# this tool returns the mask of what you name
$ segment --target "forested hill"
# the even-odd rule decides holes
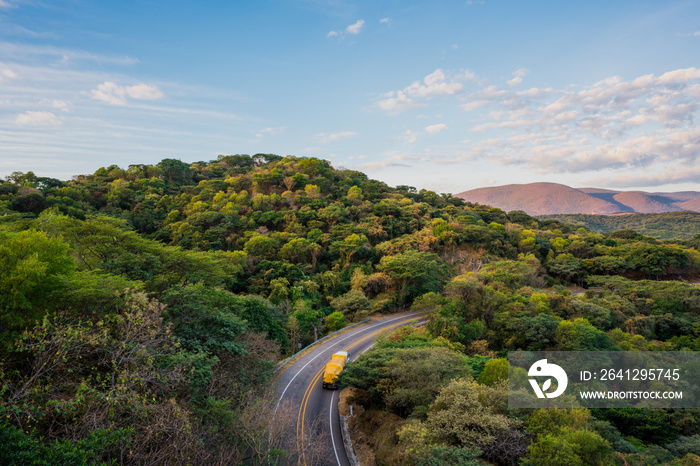
[[[426,327],[399,331],[349,366],[343,384],[356,387],[359,405],[367,409],[366,428],[377,441],[377,462],[388,464],[442,464],[449,459],[467,464],[497,463],[549,464],[557,454],[566,454],[565,464],[583,464],[594,454],[607,464],[615,458],[658,464],[700,453],[698,412],[608,410],[602,413],[579,409],[513,415],[503,408],[504,356],[509,349],[597,350],[700,350],[700,289],[672,280],[697,277],[700,263],[697,241],[663,243],[630,230],[603,234],[556,220],[539,220],[519,211],[509,212],[406,186],[392,188],[359,172],[335,169],[325,160],[260,154],[220,156],[217,160],[189,164],[168,158],[155,165],[109,166],[67,182],[16,171],[0,185],[0,464],[239,464],[298,463],[299,445],[283,432],[272,436],[271,427],[296,414],[282,408],[271,424],[276,405],[270,390],[274,363],[325,334],[373,314],[412,309],[426,316]],[[474,418],[451,411],[455,397],[471,400]],[[567,287],[598,285],[604,290],[574,298]],[[454,415],[456,432],[441,429],[438,417]]]
[[[567,214],[541,216],[542,219],[552,219],[586,227],[598,232],[607,233],[619,230],[630,229],[661,240],[690,240],[700,235],[700,213],[691,211],[639,214],[607,215]]]

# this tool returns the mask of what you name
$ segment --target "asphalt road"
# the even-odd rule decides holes
[[[321,460],[302,457],[300,463],[308,466],[325,465],[336,465],[345,466],[349,465],[342,442],[338,411],[338,390],[322,389],[322,378],[325,365],[330,359],[332,354],[338,351],[347,351],[350,362],[373,345],[374,338],[384,332],[410,323],[418,319],[417,313],[404,313],[394,315],[355,327],[342,334],[321,343],[287,366],[278,377],[277,384],[280,403],[291,401],[297,413],[297,432],[291,435],[296,435],[298,444],[311,434],[310,430],[315,427],[328,444],[328,454]]]

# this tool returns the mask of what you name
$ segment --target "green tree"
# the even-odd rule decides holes
[[[334,299],[331,304],[336,310],[347,316],[351,317],[359,313],[370,310],[372,305],[371,301],[366,296],[363,291],[353,289],[345,294]]]
[[[58,238],[50,238],[43,232],[31,230],[16,232],[0,231],[0,332],[5,329],[25,326],[40,318],[47,309],[55,307],[56,302],[54,293],[63,287],[62,279],[74,269],[74,263],[69,254],[69,245]]]
[[[660,276],[664,275],[671,269],[676,269],[688,266],[688,257],[684,251],[678,246],[672,245],[663,245],[637,244],[627,250],[624,257],[628,267],[634,270],[638,270],[644,273],[649,277],[658,279]]]
[[[534,435],[551,435],[558,436],[564,429],[577,430],[588,428],[591,420],[590,410],[582,408],[574,408],[570,409],[540,409],[532,413],[527,419],[525,423],[525,429]]]
[[[422,417],[443,386],[453,379],[459,377],[470,377],[471,372],[467,357],[443,346],[396,348],[388,347],[375,349],[349,364],[340,376],[340,383],[345,386],[352,386],[365,391],[368,397],[362,403],[368,407],[386,407],[391,411],[403,417],[410,415]]]
[[[308,263],[311,259],[312,245],[306,238],[298,238],[290,241],[283,246],[279,252],[279,258],[293,263],[300,264]]]
[[[557,343],[558,349],[566,351],[614,351],[619,349],[612,341],[608,335],[597,329],[584,318],[578,318],[573,321],[562,320],[557,328],[555,338]]]
[[[500,435],[507,431],[519,427],[521,422],[505,415],[507,403],[507,384],[501,383],[491,387],[480,385],[473,381],[466,379],[461,379],[452,382],[441,390],[429,412],[426,423],[432,432],[440,439],[451,445],[469,447],[482,447],[491,443]]]
[[[378,269],[388,275],[397,286],[397,301],[400,307],[404,307],[416,296],[432,291],[438,291],[447,277],[447,268],[443,260],[439,258],[436,254],[411,250],[402,254],[382,257]]]
[[[523,286],[535,286],[539,284],[537,278],[540,273],[539,261],[532,262],[504,260],[487,263],[479,272],[479,276],[485,283],[496,287],[504,285],[506,287],[512,289],[517,289]]]
[[[293,316],[304,332],[312,332],[314,341],[318,340],[319,334],[319,329],[323,313],[318,309],[314,309],[313,305],[306,300],[297,300],[294,305],[294,311]]]
[[[325,321],[327,329],[331,332],[337,331],[345,326],[345,316],[340,312],[336,311],[326,316]]]
[[[564,429],[561,435],[557,436],[552,435],[540,436],[537,441],[528,448],[528,456],[524,463],[529,466],[542,465],[563,466],[576,465],[609,466],[617,464],[612,454],[612,450],[609,443],[598,434],[588,430],[572,430]]]
[[[580,277],[582,270],[581,261],[568,252],[564,254],[559,254],[547,263],[547,268],[550,273],[563,278],[569,281],[574,281]]]
[[[227,291],[198,284],[184,287],[171,289],[164,294],[163,300],[168,306],[168,314],[171,320],[176,323],[176,334],[180,337],[184,347],[190,351],[205,351],[214,355],[222,351],[232,354],[239,354],[245,352],[240,337],[250,329],[261,333],[271,340],[276,340],[283,349],[288,344],[285,330],[273,316],[274,306],[262,298],[252,296],[248,297],[237,296]]]
[[[356,186],[352,186],[348,191],[347,194],[347,200],[355,204],[358,204],[362,202],[363,198],[363,196],[362,189]]]
[[[369,250],[370,248],[368,238],[364,235],[353,234],[348,236],[342,241],[337,241],[332,244],[332,249],[337,251],[345,265],[348,266],[354,256],[363,250]]]
[[[192,179],[193,174],[188,164],[176,159],[164,159],[156,165],[162,170],[163,176],[168,183],[173,183],[184,184],[189,183]]]
[[[431,445],[416,455],[415,462],[416,466],[479,466],[488,464],[478,458],[481,453],[479,449],[461,448],[450,446],[445,446]]]
[[[261,235],[252,236],[245,244],[244,247],[246,254],[261,259],[272,259],[276,254],[275,243],[271,238]]]
[[[508,373],[509,367],[508,360],[504,358],[499,358],[487,361],[478,379],[479,383],[490,386],[492,386],[500,382],[508,381]]]

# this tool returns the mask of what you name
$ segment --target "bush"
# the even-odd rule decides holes
[[[0,367],[2,382],[6,389],[0,402],[3,418],[46,442],[56,442],[59,462],[64,452],[77,461],[92,461],[91,454],[99,459],[102,454],[96,444],[101,441],[109,458],[118,457],[106,446],[121,442],[117,436],[131,428],[129,448],[119,453],[130,463],[145,463],[160,457],[177,464],[207,455],[200,447],[187,406],[177,399],[188,390],[188,372],[192,359],[180,351],[168,325],[163,322],[163,305],[136,294],[128,304],[128,310],[118,315],[111,315],[96,323],[70,322],[58,317],[46,317],[39,326],[21,335]],[[42,458],[43,451],[33,439],[23,443],[14,433],[15,445],[31,457]],[[90,445],[94,445],[98,453],[93,454]]]
[[[431,445],[415,457],[415,462],[416,466],[479,466],[488,464],[478,459],[481,452],[479,449],[462,448],[450,446],[443,446]]]
[[[508,360],[504,358],[499,358],[487,361],[478,379],[479,383],[490,386],[492,386],[499,382],[508,381],[508,373],[509,367]]]
[[[428,414],[426,424],[437,438],[452,445],[470,447],[476,446],[481,448],[491,443],[500,435],[509,430],[519,427],[522,422],[508,417],[504,414],[507,410],[507,384],[502,383],[489,388],[466,379],[460,379],[452,382],[441,390]]]
[[[110,459],[118,457],[125,453],[131,438],[134,434],[134,430],[129,428],[115,429],[96,429],[85,438],[77,441],[59,440],[46,444],[43,439],[25,433],[20,429],[3,421],[0,425],[0,464],[8,466],[22,466],[31,464],[35,466],[74,466],[105,465],[113,463]]]
[[[361,356],[347,366],[340,376],[340,383],[345,386],[351,386],[367,391],[369,396],[365,403],[365,407],[385,407],[392,412],[406,418],[415,410],[422,406],[422,413],[431,404],[442,387],[454,378],[467,376],[471,378],[467,357],[445,347],[379,348]]]
[[[694,435],[692,436],[680,436],[673,442],[667,445],[666,447],[675,457],[682,457],[690,453],[696,455],[700,456],[700,435]]]
[[[332,332],[339,330],[345,326],[345,316],[341,313],[336,311],[326,316],[325,321],[327,329]]]
[[[567,430],[563,431],[561,435],[549,435],[539,436],[537,441],[528,448],[529,455],[522,463],[526,466],[538,466],[542,465],[561,466],[611,466],[615,464],[609,443],[597,434],[587,430]]]
[[[373,307],[371,302],[362,291],[353,289],[345,294],[334,299],[331,304],[335,310],[351,318],[356,314],[368,311]]]

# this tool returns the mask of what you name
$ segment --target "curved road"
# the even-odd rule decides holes
[[[354,359],[373,345],[374,338],[382,333],[416,321],[419,316],[415,313],[404,313],[389,316],[380,320],[376,320],[353,328],[348,331],[321,343],[287,366],[279,376],[277,382],[279,402],[291,402],[295,408],[297,415],[296,433],[290,433],[297,436],[297,444],[303,447],[304,438],[308,438],[314,426],[321,433],[327,434],[329,454],[323,456],[329,461],[300,457],[300,464],[311,466],[322,464],[345,466],[349,465],[341,439],[338,409],[338,391],[322,389],[322,380],[325,364],[329,361],[332,354],[338,351],[348,351],[348,362]]]

